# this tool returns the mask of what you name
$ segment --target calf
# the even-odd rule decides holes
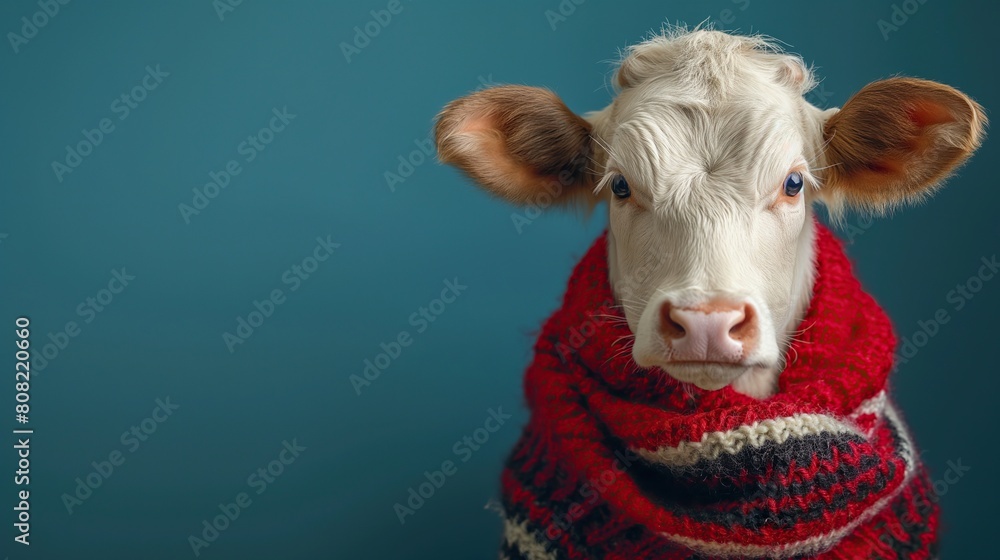
[[[505,473],[505,507],[522,510],[508,524],[505,555],[547,559],[553,548],[576,551],[572,557],[604,556],[587,532],[574,531],[586,516],[598,516],[603,531],[620,535],[632,530],[645,558],[687,558],[691,550],[718,556],[788,556],[825,553],[863,541],[886,542],[861,531],[878,516],[886,533],[886,510],[923,508],[920,467],[883,391],[894,340],[880,310],[858,288],[835,239],[813,217],[813,202],[822,202],[836,218],[847,205],[877,213],[927,196],[980,146],[987,120],[980,105],[950,86],[914,78],[892,78],[868,84],[839,109],[818,109],[803,98],[815,83],[809,67],[764,39],[704,30],[672,30],[629,49],[615,74],[616,96],[606,108],[578,117],[549,90],[519,86],[494,87],[450,103],[437,118],[436,135],[440,159],[461,169],[486,190],[516,204],[533,203],[543,196],[586,207],[607,203],[610,228],[573,275],[565,305],[546,325],[525,385],[533,418]],[[882,468],[867,492],[855,492],[857,481],[833,463],[829,467],[858,499],[852,514],[822,518],[828,529],[811,534],[794,519],[783,524],[770,513],[751,523],[744,508],[766,497],[754,491],[728,497],[744,514],[725,523],[700,511],[724,508],[715,498],[734,489],[725,485],[695,495],[690,484],[704,484],[705,474],[745,482],[746,473],[794,469],[806,440],[783,456],[782,445],[803,437],[827,460],[832,448],[848,454],[867,444]],[[603,330],[569,355],[557,347],[566,322],[604,316]],[[576,497],[584,505],[576,518],[559,508],[604,472],[593,465],[613,467],[616,481],[596,498]],[[547,501],[538,485],[541,470],[568,487],[550,496],[552,511],[518,505],[517,492],[530,492],[537,504]],[[914,534],[932,534],[937,512],[927,504],[924,526]],[[597,310],[599,304],[604,284],[615,305]],[[918,550],[930,551],[932,539],[917,535]],[[779,508],[801,507],[793,491]],[[897,557],[874,549],[862,549],[865,557]],[[829,356],[815,354],[823,343],[832,344]],[[804,352],[809,354],[793,373],[792,362]],[[680,491],[686,497],[661,512]],[[715,437],[725,440],[721,448],[709,448]],[[827,340],[808,334],[813,325]],[[531,471],[530,484],[516,475]],[[607,373],[622,359],[621,372]],[[851,302],[836,314],[826,310]],[[587,356],[608,358],[602,366]],[[730,463],[715,463],[730,452]]]

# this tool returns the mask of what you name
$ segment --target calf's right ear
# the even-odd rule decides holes
[[[571,111],[551,90],[522,86],[502,86],[479,91],[448,104],[438,116],[435,131],[438,155],[441,161],[458,167],[489,192],[515,203],[525,204],[535,201],[543,191],[558,201],[565,201],[577,195],[592,196],[593,176],[588,169],[593,153],[590,123]]]

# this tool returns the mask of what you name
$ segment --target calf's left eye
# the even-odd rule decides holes
[[[791,172],[786,178],[784,184],[784,193],[786,196],[793,197],[799,194],[804,184],[802,175],[798,172]]]

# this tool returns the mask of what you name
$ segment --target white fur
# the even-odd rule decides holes
[[[700,30],[691,32],[672,31],[631,48],[621,70],[627,82],[610,106],[587,117],[594,127],[594,139],[608,155],[597,189],[606,189],[616,175],[622,173],[632,189],[632,202],[610,198],[609,262],[613,287],[635,338],[632,354],[639,366],[660,368],[680,380],[713,390],[731,384],[738,391],[760,398],[773,394],[787,347],[810,299],[814,273],[812,199],[818,186],[810,173],[822,167],[822,122],[831,115],[812,106],[802,96],[814,83],[809,69],[796,57],[784,54],[762,39]],[[674,305],[699,305],[715,296],[752,304],[759,320],[759,343],[736,364],[671,364],[669,347],[659,332],[659,310],[667,299]],[[786,175],[793,169],[803,172],[807,185],[797,197],[778,202]]]

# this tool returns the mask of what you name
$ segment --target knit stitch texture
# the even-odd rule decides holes
[[[631,360],[631,334],[609,288],[606,233],[595,242],[572,274],[562,305],[543,325],[524,384],[531,417],[504,470],[502,480],[505,527],[500,557],[511,560],[589,559],[640,560],[730,558],[935,559],[938,515],[936,500],[906,428],[886,394],[896,341],[889,320],[873,299],[862,290],[836,237],[817,223],[817,271],[812,300],[788,353],[776,396],[760,401],[726,388],[709,392],[679,382],[657,369],[643,370]]]

